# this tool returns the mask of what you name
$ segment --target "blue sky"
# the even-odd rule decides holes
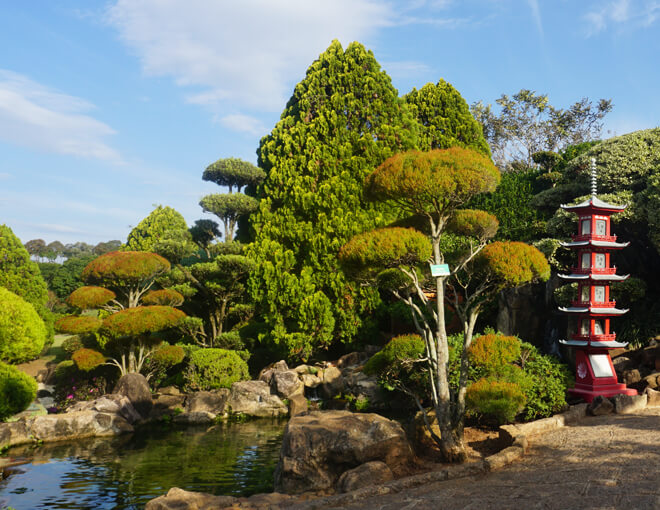
[[[296,83],[302,79],[307,68],[335,37],[345,44],[357,39],[373,52],[401,94],[443,77],[459,90],[468,103],[480,100],[492,104],[502,93],[511,94],[525,88],[548,94],[552,105],[563,108],[584,97],[613,99],[614,109],[606,118],[604,137],[660,125],[660,64],[660,0],[424,0],[394,1],[358,0],[122,0],[104,1],[82,0],[0,1],[0,223],[8,224],[23,242],[36,238],[61,242],[125,240],[127,233],[159,203],[179,210],[190,224],[205,216],[198,204],[202,195],[223,190],[200,179],[205,166],[222,157],[238,157],[255,162],[259,139],[272,129]]]

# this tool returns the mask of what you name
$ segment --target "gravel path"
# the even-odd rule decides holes
[[[434,483],[393,494],[366,499],[346,506],[333,508],[369,510],[409,510],[418,509],[461,510],[595,509],[660,510],[660,407],[645,409],[633,415],[611,415],[587,418],[578,423],[530,439],[530,451],[521,461],[485,475]]]

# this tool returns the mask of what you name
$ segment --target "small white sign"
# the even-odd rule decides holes
[[[605,354],[590,354],[589,357],[590,361],[594,374],[594,376],[598,378],[603,377],[611,377],[614,375],[612,371],[611,365],[609,360],[609,356]]]
[[[431,264],[430,267],[431,271],[431,275],[434,277],[449,276],[450,274],[449,268],[448,264]]]

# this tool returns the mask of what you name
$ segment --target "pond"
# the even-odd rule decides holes
[[[165,425],[139,430],[134,434],[112,438],[100,438],[12,448],[5,454],[13,458],[24,457],[30,461],[13,468],[9,477],[0,482],[0,508],[11,507],[20,510],[47,508],[52,509],[142,509],[147,501],[164,494],[173,486],[189,490],[223,495],[244,496],[273,490],[273,472],[278,459],[285,421],[256,420],[243,423],[224,423],[206,427],[179,428]]]

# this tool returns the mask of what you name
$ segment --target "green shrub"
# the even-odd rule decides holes
[[[44,346],[48,333],[44,323],[37,313],[32,305],[16,294],[0,286],[0,360],[16,363],[30,360],[38,356]]]
[[[499,425],[512,422],[517,414],[522,410],[526,402],[526,398],[520,385],[512,382],[482,378],[469,386],[466,395],[466,403],[469,411],[478,415],[488,423]]]
[[[208,390],[220,388],[230,388],[234,382],[249,379],[249,373],[247,364],[236,352],[228,350],[211,348],[212,349],[201,349],[192,353],[185,376],[186,386],[188,390]]]
[[[384,388],[390,390],[405,388],[422,396],[427,393],[427,368],[425,363],[414,362],[425,357],[425,347],[423,339],[419,335],[409,334],[395,337],[378,352],[369,359],[363,368],[363,372],[368,375],[375,375]]]
[[[72,359],[78,369],[84,372],[88,372],[104,364],[106,360],[105,356],[96,350],[85,348],[81,348],[73,353]]]
[[[12,366],[0,362],[0,420],[4,421],[5,419],[26,409],[35,398],[37,391],[37,382],[31,377]]]
[[[516,337],[490,333],[474,338],[468,352],[470,363],[478,377],[485,377],[498,374],[504,367],[518,360],[520,356],[520,340]]]
[[[532,420],[550,416],[563,410],[567,404],[565,399],[567,387],[572,386],[573,382],[573,377],[567,366],[552,356],[540,354],[532,344],[522,343],[522,350],[526,356],[523,369],[529,381],[528,385],[525,389],[525,394],[527,398],[527,402],[522,414],[523,420]]]
[[[62,341],[62,349],[70,356],[76,351],[84,347],[83,343],[79,336],[74,335]]]
[[[172,366],[182,362],[185,356],[185,351],[180,345],[164,345],[152,353],[151,357],[154,362],[166,367]]]
[[[245,349],[246,345],[243,339],[242,339],[238,330],[232,330],[234,331],[224,332],[219,334],[216,339],[215,344],[220,348],[231,350],[240,350]]]
[[[71,376],[78,371],[73,360],[64,360],[57,365],[55,369],[55,375],[56,381],[60,381],[65,379]]]

